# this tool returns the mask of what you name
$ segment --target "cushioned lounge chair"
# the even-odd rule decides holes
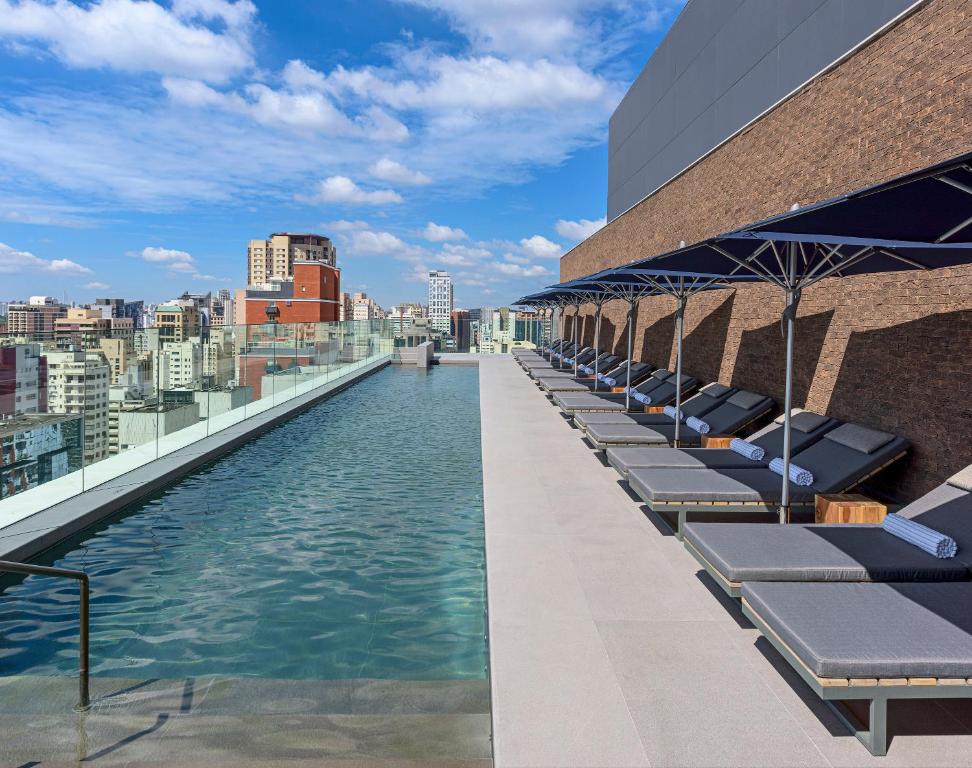
[[[539,387],[549,393],[554,392],[566,392],[585,393],[594,391],[608,393],[612,392],[612,387],[601,380],[597,380],[597,390],[594,386],[595,380],[593,374],[581,374],[584,378],[576,378],[571,375],[561,375],[555,374],[550,376],[538,376],[536,380]],[[617,355],[611,355],[604,358],[604,368],[598,360],[599,373],[603,376],[615,379],[618,375],[625,376],[626,368]],[[639,383],[655,369],[649,364],[638,363],[632,365],[632,379],[633,385]],[[587,364],[587,370],[593,370],[592,364]]]
[[[625,478],[633,468],[697,468],[720,469],[746,469],[756,467],[768,467],[770,460],[782,454],[783,444],[783,416],[781,415],[745,440],[764,449],[764,458],[756,462],[728,448],[682,448],[666,451],[658,451],[650,447],[610,447],[606,452],[606,460]],[[800,451],[822,437],[829,430],[839,426],[839,422],[831,418],[794,408],[795,412],[791,419],[791,452]]]
[[[595,363],[595,357],[598,361],[598,369],[602,372],[616,366],[620,360],[618,356],[603,352],[596,356],[593,351],[578,356],[577,378],[592,377],[587,371],[592,371]],[[557,368],[549,369],[535,368],[527,371],[529,375],[539,382],[540,378],[555,379],[561,382],[567,380],[575,380],[575,373],[573,364],[569,364],[564,368]]]
[[[594,411],[610,411],[625,412],[627,399],[623,392],[613,393],[590,393],[553,393],[552,401],[567,413]],[[675,374],[665,370],[657,370],[632,389],[662,405],[667,404],[674,396],[675,391],[674,380]],[[696,385],[694,378],[682,375],[683,391]],[[643,411],[645,406],[633,397],[630,397],[630,408],[634,411]]]
[[[562,369],[566,370],[566,363],[562,363],[562,356],[557,353],[553,353],[545,359],[539,358],[532,360],[522,360],[518,361],[521,367],[528,372],[534,369]],[[565,355],[578,351],[575,345],[569,344],[563,347]]]
[[[563,368],[556,367],[549,369],[535,366],[528,369],[528,375],[534,378],[547,375],[572,377],[574,374],[574,367],[573,360],[576,359],[578,367],[592,363],[598,354],[594,349],[584,347],[575,357],[567,357],[562,360]]]
[[[712,515],[728,513],[777,513],[781,500],[782,477],[766,468],[736,469],[648,469],[631,469],[628,476],[629,487],[654,511],[676,515],[676,535],[681,539],[688,514],[703,512]],[[845,492],[906,454],[909,443],[905,439],[854,424],[846,423],[826,433],[820,440],[792,455],[792,462],[814,474],[810,487],[789,483],[791,511],[801,512],[813,510],[815,494]]]
[[[687,523],[683,541],[687,548],[730,596],[739,597],[743,583],[754,581],[821,581],[834,582],[966,580],[972,577],[972,470],[971,466],[900,510],[898,514],[952,537],[959,544],[956,558],[939,559],[888,533],[878,524],[819,524],[778,526],[757,524]]]
[[[617,411],[615,412],[601,412],[579,413],[574,416],[574,425],[584,431],[592,424],[621,424],[660,425],[671,424],[671,419],[663,413],[646,413]],[[687,416],[700,417],[723,402],[738,390],[718,383],[710,383],[682,402],[682,411]]]
[[[810,687],[826,703],[875,756],[887,754],[887,701],[894,699],[972,698],[972,582],[845,583],[799,582],[755,582],[742,585],[742,611]],[[836,703],[843,700],[864,700],[869,702],[868,724],[862,724]]]
[[[710,435],[731,435],[736,433],[770,413],[775,407],[774,400],[762,394],[741,390],[733,394],[722,403],[705,414],[701,419],[710,426]],[[605,450],[614,446],[657,446],[666,447],[674,442],[676,425],[674,419],[669,418],[667,424],[649,426],[633,424],[590,424],[586,431],[586,441],[597,450]],[[679,430],[680,446],[701,445],[702,434],[683,422]]]

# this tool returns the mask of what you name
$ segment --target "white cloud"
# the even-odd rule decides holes
[[[40,43],[67,66],[78,68],[110,68],[129,73],[148,72],[179,76],[190,76],[213,82],[222,82],[252,66],[253,58],[249,35],[256,13],[256,7],[248,0],[233,3],[216,0],[175,0],[171,10],[157,3],[132,0],[103,0],[84,5],[62,0],[52,2],[0,0],[0,38]]]
[[[469,246],[451,243],[445,243],[436,258],[439,262],[448,266],[460,266],[469,267],[474,266],[487,259],[492,258],[493,254],[488,249],[477,246]]]
[[[192,256],[188,252],[160,247],[144,247],[140,254],[143,259],[150,262],[163,262],[172,265],[181,263],[188,264],[194,261]]]
[[[355,254],[366,255],[383,255],[399,253],[407,248],[406,244],[399,238],[391,233],[368,230],[361,230],[352,232],[349,243],[351,252]]]
[[[550,271],[541,265],[524,266],[514,263],[498,262],[493,265],[496,270],[505,275],[516,277],[535,277],[552,274]]]
[[[566,220],[561,219],[556,222],[555,227],[556,232],[561,236],[568,239],[578,241],[586,239],[605,226],[607,218],[603,217],[596,220],[582,219],[578,221]]]
[[[367,191],[361,189],[356,183],[346,176],[333,176],[319,182],[316,194],[308,197],[298,196],[297,200],[312,203],[362,204],[373,205],[396,204],[402,202],[402,197],[391,189]]]
[[[17,250],[7,244],[0,242],[0,274],[27,273],[45,272],[55,274],[75,275],[92,273],[92,270],[68,259],[58,259],[48,260],[40,258],[29,252]]]
[[[440,225],[430,221],[427,224],[422,233],[422,237],[431,242],[443,242],[468,239],[468,235],[460,228],[453,228],[446,225]]]
[[[342,232],[369,229],[370,225],[366,221],[360,220],[349,221],[349,220],[340,219],[334,221],[321,223],[321,228],[327,231]]]
[[[503,255],[505,260],[511,263],[524,265],[529,263],[530,261],[529,257],[519,255],[509,252],[508,252]]]
[[[410,169],[404,165],[387,157],[383,157],[371,165],[368,170],[373,177],[392,183],[407,185],[426,185],[431,183],[432,179],[423,173]]]
[[[528,254],[536,258],[554,258],[559,257],[562,253],[562,247],[555,243],[540,235],[535,235],[531,237],[521,239],[519,243],[522,249]]]
[[[85,289],[96,290],[106,290],[110,289],[110,285],[102,282],[96,281],[92,281],[84,285]]]

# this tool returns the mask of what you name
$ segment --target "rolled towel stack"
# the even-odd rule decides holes
[[[617,386],[617,380],[613,378],[608,376],[604,376],[601,380],[605,384],[610,387],[614,387]]]
[[[954,539],[935,530],[909,519],[893,513],[889,513],[885,516],[882,526],[885,531],[907,542],[940,559],[946,559],[954,557],[957,552],[957,545]]]
[[[689,416],[685,422],[687,426],[700,434],[708,434],[711,429],[710,425],[706,422],[693,416]]]
[[[581,365],[579,369],[580,370],[587,375],[589,375],[593,374],[593,369],[587,366],[586,366]]]
[[[636,390],[632,389],[630,392],[631,397],[638,402],[646,405],[650,405],[651,401],[650,396],[644,394]]]
[[[674,406],[668,405],[663,408],[663,413],[667,416],[674,420],[684,420],[684,413],[677,410]],[[681,419],[678,418],[680,415]]]
[[[814,480],[812,473],[808,470],[802,468],[791,462],[789,465],[789,478],[794,484],[802,486],[811,486]],[[769,469],[779,475],[783,476],[783,459],[779,457],[772,459],[769,465]]]
[[[762,461],[765,456],[765,451],[762,447],[738,438],[735,438],[730,441],[729,449],[753,461]]]

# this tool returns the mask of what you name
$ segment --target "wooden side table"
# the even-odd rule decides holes
[[[648,414],[660,414],[664,413],[664,406],[659,406],[645,405],[644,408],[644,412]]]
[[[729,448],[731,442],[735,437],[731,435],[715,435],[707,434],[701,436],[701,448]]]
[[[873,523],[880,524],[887,513],[887,506],[860,494],[823,494],[815,496],[815,523]]]

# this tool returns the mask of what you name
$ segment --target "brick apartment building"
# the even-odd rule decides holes
[[[237,294],[237,301],[242,302],[245,323],[249,325],[268,322],[266,309],[272,302],[278,311],[277,323],[310,323],[333,322],[339,319],[341,305],[340,270],[323,261],[294,261],[293,266],[293,275],[291,279],[276,280],[266,285],[251,286]]]
[[[808,0],[778,4],[724,0],[691,0],[610,119],[608,225],[561,257],[562,281],[672,249],[778,213],[882,181],[972,150],[972,4],[967,0]],[[968,396],[972,373],[972,266],[923,273],[909,272],[826,280],[804,292],[796,323],[795,405],[903,435],[914,444],[909,458],[872,479],[869,491],[901,498],[915,497],[972,461],[967,437],[972,421]],[[718,380],[783,398],[784,343],[780,330],[783,293],[769,285],[749,284],[692,298],[685,315],[684,370],[702,380]],[[675,364],[674,300],[660,296],[642,301],[636,314],[635,356],[669,368]],[[620,351],[625,348],[625,309],[619,301],[606,304],[601,336]],[[581,308],[583,334],[591,343],[593,307]]]

